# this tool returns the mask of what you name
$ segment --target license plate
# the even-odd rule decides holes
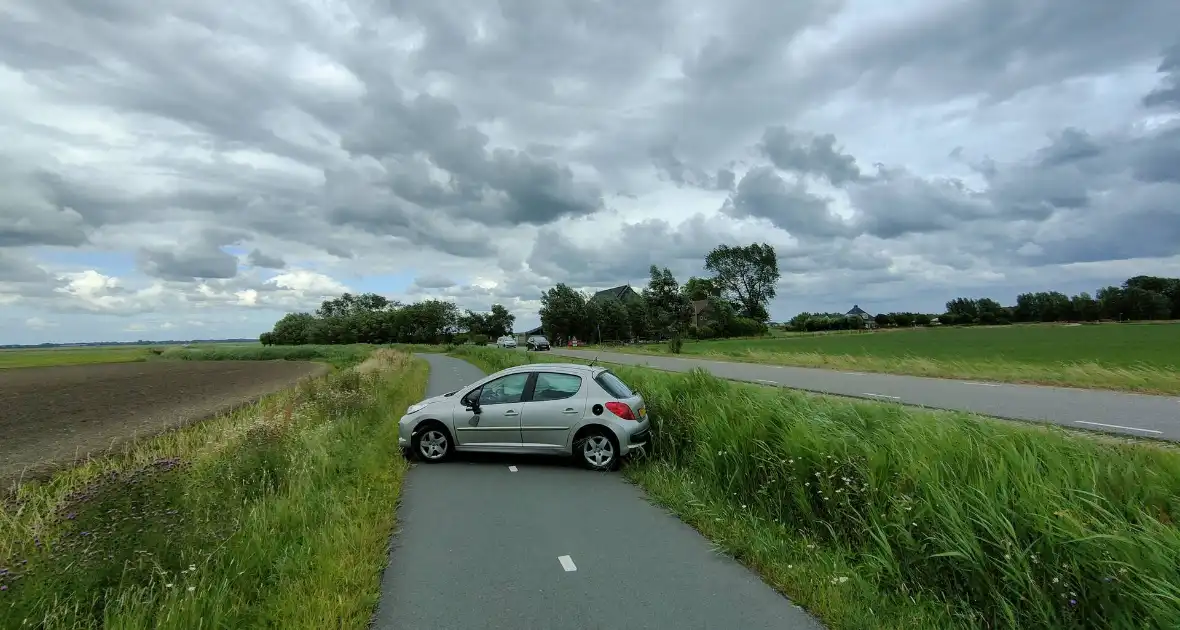
[[[639,412],[639,414],[641,418],[646,417],[647,413],[645,408],[641,408]]]

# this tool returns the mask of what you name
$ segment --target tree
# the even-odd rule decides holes
[[[692,313],[690,300],[681,292],[677,281],[668,268],[661,269],[653,264],[650,268],[650,280],[648,285],[643,291],[643,295],[651,322],[657,333],[669,337],[673,353],[679,353],[682,340]]]
[[[690,277],[684,284],[682,289],[686,296],[692,301],[707,300],[712,297],[719,297],[722,292],[717,286],[713,279],[708,278]]]
[[[601,301],[598,307],[598,332],[602,339],[608,339],[617,341],[630,338],[630,325],[627,307],[619,299],[609,298]]]
[[[485,320],[485,333],[490,337],[498,338],[512,333],[516,318],[502,304],[492,304],[490,313],[487,314]]]
[[[736,303],[740,315],[763,322],[769,319],[768,304],[776,295],[776,285],[780,275],[774,248],[767,243],[746,245],[746,247],[721,245],[712,250],[705,258],[705,268],[714,273],[713,283],[730,299]]]
[[[633,300],[625,302],[630,339],[634,340],[645,338],[650,334],[650,324],[645,301]]]
[[[559,343],[581,333],[585,323],[586,298],[562,282],[541,295],[540,320],[545,331],[552,336],[554,342]]]

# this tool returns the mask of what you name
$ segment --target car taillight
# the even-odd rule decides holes
[[[635,416],[631,408],[627,404],[616,401],[606,402],[605,407],[615,415],[621,419],[626,420],[636,420]]]

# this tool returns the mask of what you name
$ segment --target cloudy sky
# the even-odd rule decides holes
[[[307,309],[343,291],[375,291],[404,301],[439,295],[480,311],[499,301],[516,313],[520,329],[536,323],[539,294],[559,281],[590,289],[644,281],[649,264],[669,265],[682,279],[701,270],[703,255],[718,243],[771,242],[778,250],[783,275],[771,315],[782,320],[802,310],[937,311],[954,296],[991,296],[1008,303],[1026,289],[1092,290],[1137,274],[1180,275],[1180,4],[1173,0],[643,0],[250,0],[8,0],[0,5],[0,343],[255,336],[287,311]]]

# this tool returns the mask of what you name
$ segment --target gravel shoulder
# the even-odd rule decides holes
[[[150,362],[24,368],[0,372],[0,486],[12,479],[41,475],[61,465],[67,465],[104,452],[137,437],[147,436],[222,412],[284,388],[304,378],[322,375],[328,370],[323,364],[283,361],[158,361]]]

